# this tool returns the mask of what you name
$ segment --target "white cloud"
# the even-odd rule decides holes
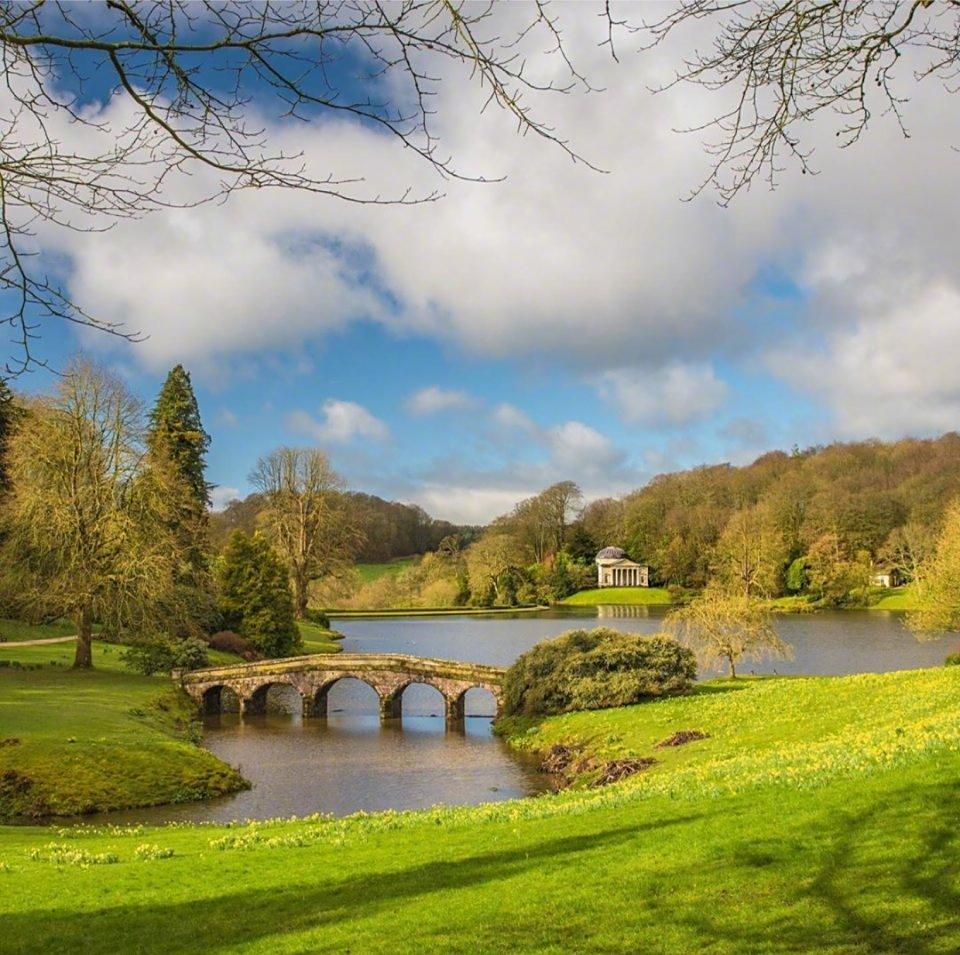
[[[623,461],[624,454],[616,449],[611,441],[591,427],[577,421],[569,421],[547,430],[546,439],[552,461],[559,469],[577,473],[596,474],[618,465]]]
[[[769,361],[778,374],[796,387],[821,398],[831,408],[838,432],[845,436],[871,436],[887,437],[952,430],[960,427],[960,378],[957,373],[957,359],[960,354],[960,289],[946,282],[891,299],[850,327],[839,328],[829,335],[821,348],[803,354],[793,349],[771,353]]]
[[[327,199],[260,189],[237,195],[226,205],[164,212],[96,234],[43,231],[39,241],[69,261],[71,290],[87,311],[150,335],[134,354],[152,368],[298,347],[356,320],[373,320],[395,330],[422,333],[479,354],[562,361],[601,378],[609,396],[631,422],[682,425],[714,412],[726,395],[710,364],[720,358],[735,360],[779,343],[769,371],[834,408],[841,429],[883,432],[955,424],[956,396],[939,367],[952,340],[942,304],[960,292],[956,276],[960,118],[951,95],[932,83],[915,84],[905,61],[898,76],[909,86],[909,141],[880,110],[863,140],[848,150],[836,149],[833,122],[809,124],[820,176],[784,175],[775,194],[758,186],[724,210],[708,195],[681,203],[709,166],[698,136],[673,133],[721,110],[721,101],[708,91],[682,87],[654,98],[648,88],[680,61],[676,47],[613,60],[597,43],[597,19],[580,4],[562,11],[567,46],[601,93],[527,97],[529,107],[609,173],[593,173],[538,137],[518,137],[509,116],[492,108],[478,115],[485,93],[461,75],[444,75],[435,104],[442,151],[454,155],[464,171],[508,178],[496,183],[443,182],[444,200],[407,208],[360,207]],[[341,122],[278,125],[267,120],[281,149],[303,155],[316,173],[368,180],[386,194],[409,184],[426,193],[439,185],[430,167],[371,129]],[[757,280],[770,267],[799,290],[782,325],[763,321],[776,310]],[[540,47],[522,52],[530,68],[547,75],[558,66]],[[916,307],[932,337],[925,343],[905,328],[907,312]],[[166,182],[170,197],[196,189],[200,175]],[[100,118],[108,123],[124,106],[114,98]],[[505,3],[494,8],[496,18],[521,15]],[[76,129],[57,130],[68,146]]]
[[[495,427],[509,431],[526,432],[535,432],[537,427],[530,417],[514,405],[507,403],[500,403],[493,410],[490,417]]]
[[[476,400],[464,391],[443,389],[437,386],[430,386],[419,390],[410,396],[405,405],[409,413],[420,416],[430,415],[453,410],[468,410],[476,406]]]
[[[390,434],[386,424],[361,405],[350,401],[330,399],[323,403],[321,410],[323,416],[319,420],[304,410],[293,411],[287,416],[286,425],[290,430],[305,435],[318,442],[346,443],[358,437],[384,441]]]
[[[628,423],[655,426],[683,426],[708,416],[721,407],[727,396],[728,389],[725,383],[717,377],[712,367],[705,363],[687,364],[676,362],[655,369],[623,368],[607,371],[600,376],[598,385],[601,395],[616,406],[622,419]]]
[[[232,501],[240,498],[240,492],[238,488],[229,486],[217,485],[212,490],[210,494],[211,500],[211,507],[213,511],[221,511]]]

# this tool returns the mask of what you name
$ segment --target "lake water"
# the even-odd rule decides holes
[[[99,821],[126,822],[211,821],[329,813],[340,815],[360,810],[425,808],[437,804],[471,804],[540,793],[552,785],[530,760],[519,756],[491,734],[494,699],[482,690],[469,691],[463,727],[447,728],[440,691],[421,685],[410,686],[403,695],[403,719],[383,726],[379,721],[376,692],[357,680],[343,680],[330,690],[328,718],[302,720],[295,692],[287,701],[291,713],[245,718],[227,714],[205,720],[205,745],[224,761],[239,767],[254,786],[250,791],[206,803],[111,813]],[[506,666],[536,642],[574,627],[604,625],[626,632],[653,633],[662,629],[664,608],[607,608],[506,615],[337,619],[332,624],[344,634],[344,652],[396,652]],[[919,642],[904,628],[901,616],[887,612],[844,612],[778,616],[775,626],[783,639],[794,646],[794,659],[742,664],[741,672],[820,675],[886,671],[939,665],[960,641],[950,638]],[[282,690],[275,704],[284,705]]]

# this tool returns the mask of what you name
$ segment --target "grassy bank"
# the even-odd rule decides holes
[[[119,660],[120,648],[95,642],[93,671],[70,670],[74,650],[71,644],[0,650],[0,816],[78,813],[190,800],[237,790],[243,785],[240,775],[198,746],[199,732],[190,703],[166,677],[144,677],[128,671]]]
[[[550,609],[545,606],[521,606],[517,607],[497,607],[485,608],[465,607],[443,608],[418,608],[355,610],[341,610],[331,609],[327,612],[331,618],[368,617],[395,617],[471,615],[510,614],[536,612]]]
[[[621,587],[619,588],[600,588],[580,591],[560,602],[559,606],[641,605],[663,605],[672,603],[669,593],[665,588],[653,587]]]
[[[960,944],[960,845],[955,808],[960,782],[960,674],[946,669],[880,676],[713,684],[690,697],[610,712],[576,714],[546,721],[523,737],[543,746],[563,739],[605,756],[658,754],[654,769],[613,786],[569,790],[556,796],[486,806],[234,826],[64,832],[25,828],[0,829],[0,932],[6,951],[194,951],[207,945],[221,951],[510,951],[569,952],[572,938],[579,951],[955,951]],[[709,731],[711,737],[667,752],[652,745],[679,728]]]
[[[306,653],[340,653],[342,649],[338,641],[342,640],[342,635],[335,631],[326,629],[310,623],[301,621],[298,625],[301,635],[302,644]]]
[[[31,624],[16,620],[8,619],[0,619],[0,648],[4,642],[15,642],[31,640],[48,639],[73,635],[77,631],[72,621],[60,620],[44,624]]]
[[[415,563],[418,558],[411,556],[386,562],[374,563],[361,563],[356,565],[356,569],[360,577],[362,584],[366,585],[388,575],[397,575]]]

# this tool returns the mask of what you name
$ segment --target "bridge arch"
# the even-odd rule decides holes
[[[464,716],[478,716],[495,718],[500,708],[500,701],[496,692],[491,687],[480,684],[465,688],[460,695],[459,702]]]
[[[311,716],[324,717],[328,715],[329,701],[329,694],[333,687],[346,680],[351,680],[363,684],[371,689],[377,694],[378,704],[382,713],[383,697],[383,691],[374,681],[361,675],[348,672],[342,672],[334,675],[304,696],[304,716]]]
[[[416,675],[404,679],[381,700],[381,715],[385,718],[394,719],[403,717],[403,696],[406,690],[413,686],[425,686],[439,693],[445,716],[449,716],[452,701],[448,692],[435,681],[426,676]]]
[[[200,707],[203,715],[218,715],[224,712],[240,713],[242,708],[242,698],[233,687],[226,683],[220,683],[207,687],[200,696]]]
[[[243,715],[265,715],[268,711],[271,691],[278,689],[289,692],[291,689],[296,695],[296,703],[290,705],[297,716],[303,711],[303,691],[293,680],[275,677],[264,681],[257,686],[249,690],[243,700]],[[289,713],[291,707],[285,707]]]

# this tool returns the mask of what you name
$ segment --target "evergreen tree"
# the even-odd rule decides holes
[[[211,440],[204,429],[189,373],[179,363],[167,376],[150,416],[150,430],[147,443],[151,453],[163,455],[173,463],[196,502],[198,512],[203,512],[209,504],[209,487],[205,479],[205,457]]]
[[[237,630],[267,657],[288,656],[299,649],[300,639],[294,616],[293,598],[286,566],[264,537],[256,532],[252,537],[237,530],[228,541],[219,569],[220,596],[219,607],[226,625]]]
[[[0,377],[0,491],[4,490],[8,483],[8,476],[6,460],[6,450],[8,441],[12,433],[17,412],[12,391],[8,387],[5,380]]]

